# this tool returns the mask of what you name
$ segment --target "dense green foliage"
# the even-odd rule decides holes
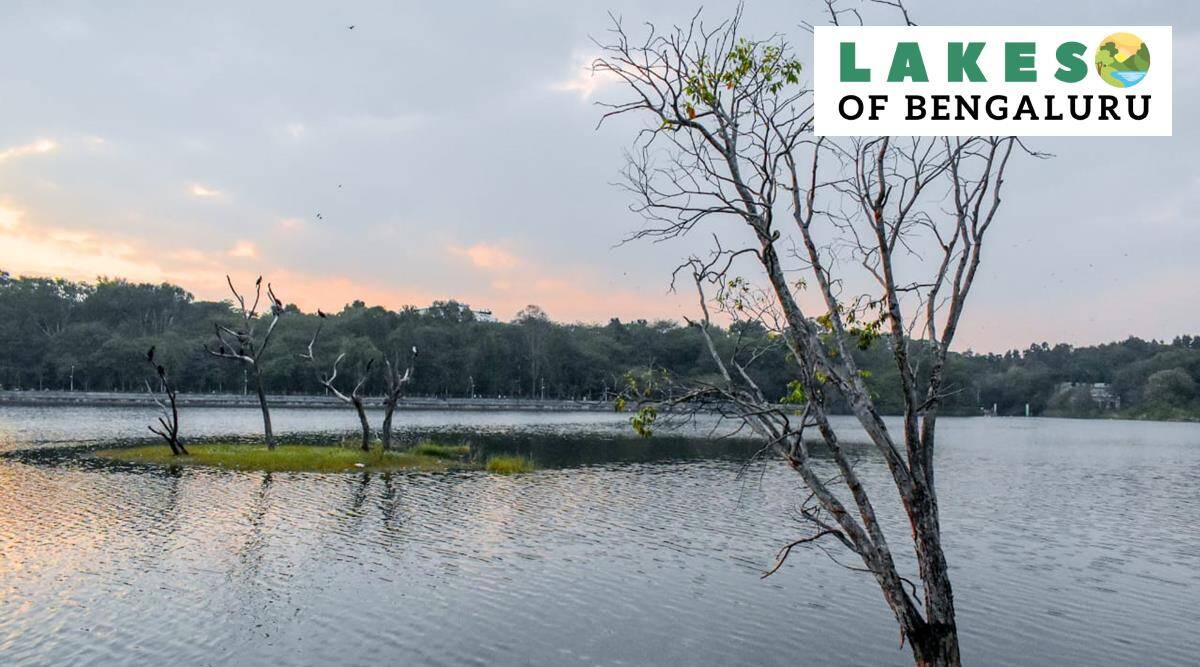
[[[354,302],[328,318],[316,355],[327,364],[340,352],[348,353],[341,368],[345,378],[386,354],[407,364],[410,347],[419,347],[410,395],[605,399],[625,386],[627,372],[656,367],[694,380],[715,372],[696,331],[672,321],[610,321],[604,325],[554,323],[537,307],[526,308],[511,322],[480,321],[468,308],[454,302],[437,303],[425,310],[408,307],[398,312]],[[205,354],[203,344],[213,344],[213,322],[236,326],[235,316],[228,303],[198,301],[180,287],[101,279],[95,285],[40,278],[14,278],[0,272],[0,386],[6,389],[57,389],[138,391],[152,374],[143,357],[152,344],[181,392],[241,392],[244,381],[243,366]],[[946,412],[974,415],[995,405],[1000,414],[1023,414],[1027,402],[1034,414],[1092,416],[1106,410],[1077,391],[1060,390],[1063,382],[1108,383],[1122,404],[1121,415],[1175,418],[1200,414],[1200,337],[1182,336],[1169,343],[1136,339],[1090,347],[1042,344],[1003,354],[953,354],[949,360]],[[301,357],[319,320],[289,304],[264,359],[266,384],[271,393],[321,393],[313,367]],[[903,406],[895,390],[898,374],[882,339],[856,353],[884,413],[895,413]],[[755,363],[756,378],[767,393],[786,401],[795,394],[791,370],[779,345]],[[718,346],[729,348],[737,336],[756,345],[769,344],[766,332],[754,325],[716,332]],[[384,391],[378,362],[364,390],[374,395]]]

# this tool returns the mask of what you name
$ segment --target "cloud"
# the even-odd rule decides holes
[[[618,287],[584,267],[574,267],[567,273],[556,273],[529,263],[504,250],[482,243],[450,251],[480,268],[504,272],[493,280],[449,290],[443,285],[432,288],[405,280],[360,280],[310,272],[264,260],[254,242],[243,239],[223,251],[192,247],[160,248],[138,236],[97,230],[60,227],[41,219],[14,200],[0,197],[0,266],[14,274],[53,276],[77,280],[93,280],[97,275],[120,276],[134,281],[169,282],[182,286],[203,299],[218,300],[228,298],[223,277],[229,273],[237,285],[251,284],[260,272],[273,282],[282,299],[309,311],[319,307],[331,311],[357,298],[395,310],[407,305],[423,306],[437,299],[455,298],[480,309],[490,308],[503,319],[530,303],[539,304],[555,317],[567,321],[605,320],[609,316],[657,318],[681,313],[677,297]]]
[[[617,76],[604,70],[595,70],[593,65],[597,58],[597,54],[576,53],[572,58],[572,64],[570,68],[572,75],[565,79],[551,84],[550,89],[555,91],[578,93],[580,100],[586,100],[592,97],[599,88],[619,80]]]
[[[331,310],[358,298],[393,309],[407,305],[428,304],[437,296],[410,287],[357,282],[349,279],[309,273],[275,265],[256,265],[248,269],[237,266],[242,262],[227,259],[247,250],[258,251],[250,241],[240,241],[229,252],[207,252],[202,249],[183,247],[165,251],[136,236],[122,236],[108,231],[60,228],[37,218],[11,199],[0,197],[0,267],[16,275],[38,275],[90,281],[101,275],[124,277],[132,281],[169,282],[183,286],[202,299],[217,300],[229,298],[224,277],[229,273],[237,285],[251,284],[260,273],[273,282],[282,299],[310,311],[320,307]]]
[[[688,312],[682,299],[675,295],[659,292],[617,288],[583,268],[568,277],[555,277],[515,281],[508,290],[495,283],[491,283],[492,292],[485,294],[463,294],[460,298],[475,307],[490,307],[500,319],[510,317],[527,304],[536,304],[542,307],[557,321],[606,321],[609,317],[654,319],[678,317]]]
[[[219,190],[198,184],[192,184],[188,189],[189,194],[202,198],[212,198],[219,197],[223,194]]]
[[[9,199],[0,200],[0,231],[7,232],[15,231],[19,227],[24,216],[24,211],[17,208],[13,205]]]
[[[416,113],[403,113],[394,115],[384,115],[362,114],[339,117],[330,124],[330,128],[335,132],[353,135],[363,135],[377,138],[410,133],[420,128],[426,122],[426,116]]]
[[[293,122],[287,124],[284,129],[288,136],[294,139],[299,139],[306,133],[306,128],[304,124],[299,122]]]
[[[43,154],[56,150],[59,146],[57,142],[47,139],[41,139],[25,145],[11,147],[0,150],[0,164],[10,159],[22,157],[30,155]]]
[[[250,259],[257,258],[259,254],[257,247],[253,242],[246,240],[239,240],[228,252],[229,256],[237,258],[246,258]]]
[[[154,263],[154,252],[143,252],[131,241],[107,234],[75,229],[64,229],[44,226],[29,220],[27,212],[8,199],[0,200],[0,266],[15,274],[29,274],[59,276],[77,279],[92,279],[98,275],[113,275],[158,282],[163,279],[163,273]],[[191,276],[185,266],[179,264],[179,276]]]
[[[514,255],[498,247],[482,243],[478,243],[466,248],[453,245],[447,247],[448,251],[455,255],[466,258],[475,266],[483,269],[502,270],[516,268],[522,264],[521,260]]]

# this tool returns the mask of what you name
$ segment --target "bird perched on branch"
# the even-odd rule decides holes
[[[151,346],[146,354],[146,358],[149,363],[154,363],[154,361],[156,346]]]

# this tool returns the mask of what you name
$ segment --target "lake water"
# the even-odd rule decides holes
[[[1145,76],[1147,72],[1143,71],[1114,71],[1110,74],[1115,78],[1119,80],[1127,87],[1131,87],[1141,81]]]
[[[657,664],[672,665],[789,664],[904,665],[911,659],[872,579],[843,569],[818,549],[797,550],[777,575],[761,580],[780,545],[808,533],[794,513],[804,494],[794,474],[775,462],[746,465],[754,444],[735,440],[712,441],[700,426],[642,441],[630,438],[624,416],[607,414],[401,413],[405,438],[469,439],[481,448],[531,453],[546,467],[535,474],[502,478],[484,473],[319,475],[153,470],[95,462],[86,453],[100,445],[143,437],[150,410],[0,408],[0,558],[0,663],[6,665]],[[1096,421],[946,418],[939,427],[939,486],[965,659],[972,664],[1062,665],[1199,664],[1200,654],[1200,425]],[[330,439],[353,432],[353,412],[278,410],[277,427],[291,438]],[[206,436],[253,435],[260,426],[255,410],[196,409],[185,413],[186,432]],[[898,511],[880,461],[863,447],[858,465],[886,515]],[[893,534],[893,551],[904,555],[903,529]]]

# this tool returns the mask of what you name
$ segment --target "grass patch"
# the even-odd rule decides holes
[[[485,468],[490,472],[507,475],[521,473],[528,473],[537,469],[531,458],[522,456],[500,455],[489,457]]]
[[[441,445],[429,442],[425,442],[414,445],[406,451],[414,455],[424,456],[441,459],[461,459],[467,457],[470,453],[470,447],[467,445]]]
[[[289,444],[281,444],[273,452],[264,445],[229,444],[188,444],[189,456],[173,456],[167,447],[158,445],[103,450],[95,453],[97,457],[132,463],[159,465],[195,465],[237,470],[279,472],[340,472],[405,470],[438,471],[466,468],[469,464],[444,454],[457,448],[448,447],[437,456],[413,451],[383,451],[377,448],[365,453],[359,448]]]

